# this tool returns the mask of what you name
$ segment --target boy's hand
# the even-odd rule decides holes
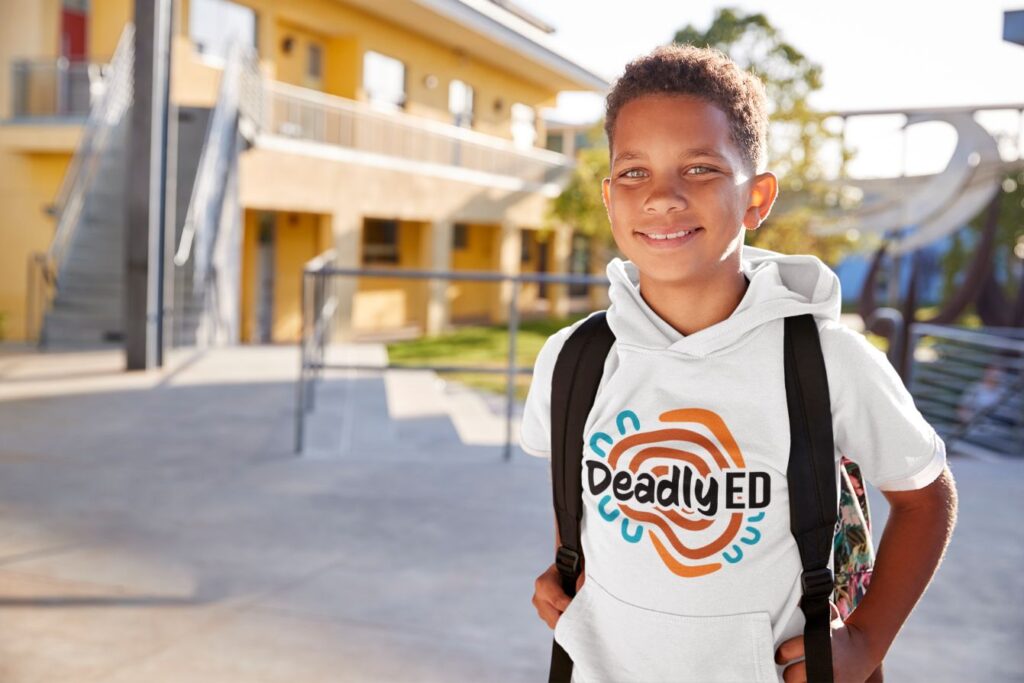
[[[835,683],[873,683],[882,681],[881,662],[875,660],[869,651],[867,637],[852,624],[847,624],[842,621],[835,605],[831,603],[832,653],[833,675]],[[800,635],[783,642],[776,652],[775,660],[777,664],[784,665],[791,661],[805,656],[804,637]],[[783,677],[785,683],[807,683],[805,660],[789,664],[784,670]]]
[[[559,618],[571,601],[562,588],[560,575],[554,562],[547,570],[535,580],[535,591],[532,601],[541,619],[547,624],[549,628],[554,629]],[[578,593],[584,582],[585,572],[581,572],[577,580],[576,588]]]

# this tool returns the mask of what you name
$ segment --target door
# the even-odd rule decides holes
[[[256,333],[254,341],[261,344],[271,343],[273,337],[275,268],[275,239],[276,227],[275,214],[268,212],[260,214],[256,266]]]

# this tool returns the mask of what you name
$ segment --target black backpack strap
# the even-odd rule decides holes
[[[552,378],[551,407],[551,456],[553,499],[561,544],[556,553],[555,563],[561,576],[563,591],[574,598],[576,583],[581,571],[582,553],[580,538],[580,526],[582,514],[582,479],[581,475],[585,424],[595,399],[609,351],[615,339],[607,323],[605,312],[601,311],[592,315],[577,327],[565,342],[556,361]],[[557,642],[553,642],[549,683],[570,683],[573,661]]]
[[[806,620],[804,632],[807,677],[808,683],[829,683],[833,682],[829,599],[833,591],[834,576],[828,566],[838,514],[831,410],[826,371],[816,324],[811,314],[785,318],[784,357],[786,392],[790,423],[791,445],[787,473],[790,502],[791,531],[797,542],[803,568],[801,579],[803,595],[800,605]]]

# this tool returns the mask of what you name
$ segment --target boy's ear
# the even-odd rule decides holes
[[[610,221],[610,187],[611,181],[610,177],[605,177],[602,181],[601,190],[602,200]]]
[[[778,179],[772,172],[765,172],[755,176],[752,181],[749,204],[743,216],[743,225],[750,230],[756,230],[768,215],[778,194]]]

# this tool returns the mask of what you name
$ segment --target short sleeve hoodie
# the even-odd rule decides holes
[[[839,323],[840,293],[838,278],[817,257],[784,255],[744,246],[740,263],[750,283],[741,302],[726,320],[684,336],[659,317],[640,296],[638,272],[633,263],[614,258],[606,269],[610,280],[608,322],[616,338],[584,430],[582,543],[587,570],[584,586],[558,621],[554,636],[575,661],[574,681],[778,681],[782,670],[773,662],[776,646],[803,632],[804,618],[799,606],[801,562],[790,528],[787,477],[790,438],[783,366],[784,317],[810,313],[817,321],[828,378],[837,464],[842,454],[859,464],[867,481],[883,490],[913,490],[930,484],[945,468],[945,445],[924,419],[888,359],[862,336]],[[550,336],[538,356],[522,422],[521,445],[531,455],[550,457],[550,380],[558,353],[577,323]]]

